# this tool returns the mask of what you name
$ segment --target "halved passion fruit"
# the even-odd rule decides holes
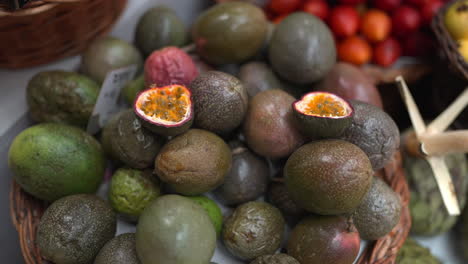
[[[136,114],[142,121],[143,126],[156,133],[167,136],[173,136],[181,134],[190,128],[193,121],[193,105],[191,99],[191,93],[189,89],[182,85],[171,85],[167,86],[161,87],[152,86],[148,89],[141,92],[137,97],[134,104],[134,110]]]
[[[305,94],[301,99],[293,103],[293,111],[298,125],[298,129],[306,136],[314,139],[325,138],[331,138],[340,136],[351,124],[354,111],[350,103],[335,94],[320,91]]]

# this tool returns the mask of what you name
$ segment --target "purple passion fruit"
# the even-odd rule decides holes
[[[173,136],[181,134],[189,129],[193,120],[193,107],[191,99],[191,92],[185,86],[179,85],[168,85],[170,86],[158,87],[153,86],[149,89],[142,92],[138,95],[134,104],[134,110],[136,114],[143,122],[143,126],[156,133],[167,136]]]
[[[300,131],[309,138],[328,138],[340,136],[351,124],[354,110],[349,103],[340,97],[334,94],[326,92],[313,92],[305,94],[300,100],[293,103],[293,112]]]

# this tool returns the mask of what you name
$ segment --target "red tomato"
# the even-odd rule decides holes
[[[338,6],[333,8],[328,19],[330,27],[334,34],[339,37],[348,37],[354,35],[357,31],[359,27],[359,15],[356,9],[352,7],[348,6]]]
[[[377,8],[387,12],[390,12],[394,10],[401,5],[401,0],[374,0],[374,6]]]
[[[372,54],[372,49],[368,42],[362,38],[358,36],[352,36],[345,39],[339,43],[337,48],[339,60],[357,65],[361,65],[366,63],[370,61]]]
[[[388,38],[388,39],[381,42],[376,45],[374,49],[373,59],[375,63],[385,67],[389,66],[395,62],[401,55],[401,49],[400,44],[396,40],[392,38]]]
[[[380,10],[376,9],[371,9],[362,16],[360,28],[361,28],[361,32],[369,41],[374,42],[378,42],[382,41],[388,37],[390,33],[391,29],[391,18],[384,12]]]
[[[426,3],[426,5],[422,7],[421,13],[422,19],[424,24],[429,25],[431,22],[433,17],[437,12],[443,5],[443,2],[440,0],[430,0],[430,1]]]
[[[271,10],[278,14],[288,14],[296,10],[300,7],[301,3],[301,0],[271,0],[269,7]]]
[[[304,4],[302,8],[303,11],[309,13],[318,17],[324,20],[328,17],[329,9],[327,2],[324,0],[309,0],[304,3]]]
[[[401,6],[394,11],[392,18],[392,31],[395,35],[400,37],[402,36],[406,36],[418,30],[421,24],[421,17],[418,11],[412,7],[406,6]]]
[[[410,35],[403,39],[402,43],[403,53],[404,55],[411,56],[422,56],[430,54],[431,50],[432,52],[434,48],[434,42],[432,38],[426,33],[422,32],[414,32],[416,33]]]
[[[339,0],[337,1],[341,4],[350,5],[357,5],[365,2],[367,0]]]

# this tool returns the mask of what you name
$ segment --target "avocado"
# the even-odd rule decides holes
[[[323,140],[319,141],[314,141],[301,147],[292,154],[286,163],[284,170],[284,174],[288,191],[292,199],[300,206],[310,212],[325,215],[349,213],[353,212],[361,202],[372,184],[372,178],[374,173],[370,162],[365,153],[357,146],[342,140]]]
[[[58,71],[47,71],[36,74],[28,83],[26,93],[26,97],[30,115],[33,120],[37,122],[50,122],[63,123],[82,127],[86,127],[98,97],[100,87],[92,80],[82,75],[76,73],[56,70]]]
[[[332,68],[336,61],[336,49],[334,39],[332,34],[328,27],[319,18],[304,12],[297,12],[288,16],[277,25],[270,42],[269,51],[269,60],[276,73],[281,77],[293,83],[300,84],[308,84],[322,79]]]
[[[81,62],[80,71],[100,84],[105,80],[107,73],[113,70],[136,64],[138,71],[142,70],[143,64],[143,59],[139,51],[131,44],[123,40],[109,36],[104,37],[101,37],[93,41],[84,52],[81,57]]]
[[[229,74],[217,71],[211,71],[200,74],[190,85],[194,105],[195,121],[195,126],[219,134],[226,134],[232,131],[240,125],[244,118],[248,105],[248,98],[246,90],[239,79]]]
[[[209,63],[218,64],[240,63],[254,56],[262,47],[267,36],[268,24],[263,10],[252,4],[238,1],[217,4],[203,12],[196,20],[192,30],[192,38],[196,45],[197,53]]]
[[[223,183],[225,177],[231,166],[232,157],[231,152],[227,144],[218,136],[208,131],[199,129],[191,129],[185,133],[174,138],[167,143],[158,154],[155,161],[155,172],[159,178],[177,192],[186,195],[198,195],[213,190]]]
[[[398,149],[400,144],[400,137],[399,130],[395,122],[388,114],[378,107],[362,102],[351,100],[351,104],[354,110],[354,114],[351,125],[347,129],[340,138],[350,142],[361,148],[368,156],[372,164],[373,169],[376,170],[383,168],[392,158],[394,154]]]
[[[134,233],[126,233],[115,237],[106,243],[99,252],[94,261],[94,264],[139,264],[141,263],[138,259],[136,251],[135,242],[136,241]]]
[[[65,197],[58,200],[49,206],[42,217],[38,226],[36,238],[36,243],[41,253],[44,258],[58,264],[84,264],[91,263],[100,250],[108,241],[114,237],[116,230],[116,216],[112,209],[105,201],[94,195],[86,194],[79,194]]]
[[[161,193],[158,180],[154,177],[149,170],[142,171],[138,170],[124,168],[120,168],[112,176],[108,193],[108,199],[110,204],[116,212],[120,213],[124,218],[133,221],[137,221],[145,207],[160,195]]]
[[[48,201],[53,201],[68,195],[82,193],[92,193],[96,192],[103,178],[106,162],[104,153],[98,141],[84,131],[76,127],[61,124],[49,123],[43,123],[28,128],[17,135],[9,149],[8,164],[13,173],[15,181],[27,192],[37,198]]]
[[[204,264],[209,263],[214,253],[216,246],[216,231],[208,215],[202,207],[194,201],[178,195],[165,195],[155,200],[146,208],[141,216],[137,227],[136,236],[136,246],[138,257],[143,264],[151,263],[178,264]]]
[[[145,89],[145,85],[144,74],[140,74],[138,77],[133,80],[127,83],[122,89],[121,94],[126,101],[129,105],[133,105],[136,98],[139,93]]]
[[[386,183],[379,178],[374,177],[372,185],[365,197],[352,216],[355,225],[362,239],[369,240],[376,240],[386,235],[399,223],[402,206],[400,196],[393,191]]]
[[[167,46],[181,46],[186,43],[187,35],[183,21],[181,20],[173,10],[163,5],[159,5],[146,11],[138,22],[135,33],[135,41],[136,45],[142,52],[146,56],[150,54],[155,50],[157,50]]]
[[[161,137],[152,133],[144,127],[142,125],[141,121],[137,118],[132,109],[128,109],[123,111],[122,111],[111,118],[102,130],[102,144],[107,154],[114,159],[127,165],[133,168],[140,169],[151,167],[157,154],[161,148],[164,139]]]

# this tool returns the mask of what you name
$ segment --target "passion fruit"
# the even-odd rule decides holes
[[[300,131],[306,136],[310,138],[330,138],[340,136],[351,124],[354,110],[350,104],[340,97],[334,94],[326,92],[312,92],[306,94],[299,100],[293,103],[293,112]]]
[[[190,90],[184,86],[180,85],[168,85],[170,86],[159,87],[153,86],[149,89],[145,90],[138,95],[134,104],[134,110],[136,114],[142,121],[143,126],[155,133],[167,136],[173,136],[181,134],[188,130],[192,124],[193,120],[193,107]]]

